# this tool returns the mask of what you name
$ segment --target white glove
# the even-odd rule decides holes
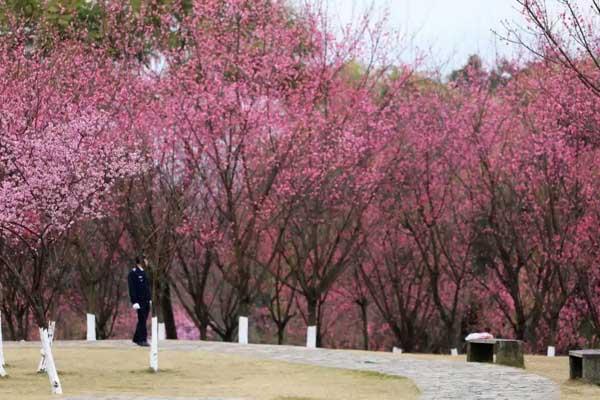
[[[132,306],[134,310],[139,310],[141,308],[139,304],[140,303],[134,303],[136,304],[132,304],[134,305]]]

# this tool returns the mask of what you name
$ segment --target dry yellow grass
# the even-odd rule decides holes
[[[532,373],[546,377],[560,385],[561,395],[561,400],[583,400],[600,399],[600,386],[586,384],[579,381],[573,381],[569,380],[569,362],[568,357],[557,357],[551,358],[543,356],[525,356],[526,371]],[[466,362],[465,356],[454,357],[448,356],[413,354],[406,354],[401,357],[410,357],[420,359],[448,360],[460,362]]]
[[[561,385],[561,399],[568,400],[600,399],[600,386],[585,384],[580,381],[573,381],[569,380],[569,362],[568,357],[561,357],[551,358],[540,356],[528,356],[526,359],[526,366],[528,371],[547,377],[552,380]]]
[[[374,374],[267,361],[256,361],[228,355],[218,355],[200,351],[160,351],[160,371],[157,375],[144,368],[148,365],[148,350],[139,348],[123,349],[82,348],[66,348],[56,347],[54,352],[65,394],[70,395],[100,394],[105,395],[123,394],[150,395],[161,397],[225,397],[261,400],[363,400],[371,399],[386,400],[413,400],[418,398],[419,392],[415,385],[407,379]],[[32,348],[15,348],[7,347],[5,351],[10,377],[0,380],[0,400],[39,400],[52,399],[46,374],[36,374],[35,369],[39,360],[39,350]]]

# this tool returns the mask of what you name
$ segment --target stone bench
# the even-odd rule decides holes
[[[471,362],[494,363],[494,354],[496,354],[496,363],[502,365],[524,368],[523,342],[519,340],[501,339],[475,339],[467,342],[467,362]]]
[[[581,379],[586,382],[594,384],[600,384],[600,350],[576,350],[569,353],[570,379]]]

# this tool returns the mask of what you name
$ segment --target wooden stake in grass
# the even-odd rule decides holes
[[[37,372],[40,373],[46,372],[47,366],[47,353],[42,342],[41,357],[38,367]],[[48,339],[48,347],[51,348],[53,341],[55,329],[55,321],[50,321],[47,331],[46,331]],[[40,334],[40,340],[42,340],[42,336]],[[41,329],[40,332],[41,334]]]
[[[40,337],[42,345],[44,368],[48,375],[53,394],[62,394],[62,388],[57,372],[51,348],[51,342],[49,330],[44,329],[40,327]]]

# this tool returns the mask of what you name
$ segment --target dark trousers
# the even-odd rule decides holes
[[[147,320],[150,309],[149,303],[140,303],[141,308],[137,312],[138,320],[133,338],[133,343],[143,343],[147,342]]]

